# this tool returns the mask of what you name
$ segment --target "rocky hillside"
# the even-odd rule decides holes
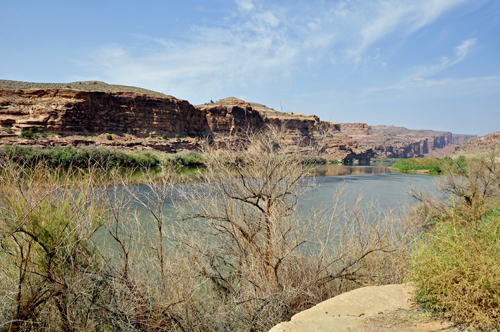
[[[111,132],[117,137],[127,137],[125,146],[145,146],[165,151],[172,151],[183,147],[175,147],[171,143],[141,143],[141,139],[162,136],[183,138],[191,149],[197,149],[195,141],[202,137],[211,136],[216,141],[223,141],[228,134],[236,138],[239,131],[260,129],[269,125],[278,126],[287,132],[292,143],[304,148],[313,144],[320,146],[322,153],[331,159],[346,160],[352,159],[365,160],[376,157],[418,157],[430,154],[451,153],[457,141],[464,139],[465,135],[455,138],[450,132],[417,131],[399,127],[381,126],[372,127],[364,123],[336,123],[321,121],[318,116],[276,111],[261,104],[251,103],[232,97],[208,104],[194,106],[187,101],[137,88],[105,84],[101,82],[74,82],[62,88],[57,84],[47,83],[47,87],[43,84],[27,83],[11,81],[0,81],[0,86],[10,86],[15,88],[0,88],[0,135],[3,139],[1,144],[21,144],[17,137],[22,131],[49,132],[59,135],[56,142],[47,137],[43,142],[24,142],[23,144],[58,145],[65,135],[97,135]],[[71,144],[79,144],[80,139],[75,137]],[[120,146],[120,138],[112,144]],[[34,86],[38,88],[25,89]]]
[[[485,157],[489,156],[493,153],[496,153],[496,157],[500,157],[500,130],[499,132],[491,133],[484,136],[472,138],[459,144],[454,152],[452,156],[458,156],[463,155],[467,157]]]
[[[157,97],[171,97],[171,96],[158,92],[141,88],[130,86],[108,84],[100,81],[80,81],[68,83],[41,83],[27,82],[8,80],[0,80],[0,88],[13,89],[71,89],[87,91],[112,92],[132,92],[141,93]]]

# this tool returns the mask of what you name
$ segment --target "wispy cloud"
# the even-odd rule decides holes
[[[253,0],[236,0],[236,3],[238,7],[242,10],[246,11],[250,11],[254,9],[255,7],[252,1]]]
[[[403,37],[433,22],[440,16],[451,9],[471,0],[426,0],[414,1],[386,0],[370,1],[358,0],[328,4],[320,1],[310,8],[323,8],[319,11],[309,9],[303,4],[292,4],[297,8],[282,7],[258,0],[234,0],[233,12],[224,20],[224,24],[200,26],[192,26],[186,33],[182,41],[164,36],[134,35],[143,42],[140,50],[116,44],[102,46],[84,62],[107,80],[140,85],[173,94],[186,95],[194,90],[200,93],[209,93],[220,90],[225,86],[246,86],[276,79],[288,77],[305,65],[310,66],[324,59],[332,66],[337,60],[358,62],[364,57],[369,60],[377,58],[380,51],[377,42],[391,35]],[[469,49],[475,43],[475,39],[468,39],[456,49],[455,59],[443,58],[438,65],[420,68],[422,74],[436,72],[459,62],[466,56]]]
[[[279,20],[273,12],[256,8],[251,1],[237,0],[238,8],[244,12],[238,21],[224,28],[193,26],[184,42],[142,35],[135,35],[144,43],[148,45],[144,47],[154,51],[144,52],[131,49],[119,44],[106,45],[93,52],[85,64],[101,75],[114,81],[144,86],[180,96],[186,96],[195,90],[200,94],[208,94],[228,85],[244,86],[261,82],[273,75],[278,76],[286,75],[298,53],[298,45],[289,40]]]
[[[373,96],[378,95],[382,98],[386,98],[404,100],[410,103],[415,101],[432,100],[444,100],[473,99],[500,95],[500,78],[497,74],[493,76],[486,76],[462,78],[426,79],[416,79],[403,85],[397,85],[381,89],[377,88],[366,89],[365,99],[369,99]]]
[[[445,69],[455,65],[462,61],[467,55],[470,48],[476,44],[477,38],[471,38],[464,41],[458,46],[455,49],[455,56],[452,60],[448,57],[442,57],[439,64],[424,66],[420,66],[416,68],[412,76],[416,78],[423,78],[432,76],[444,70]]]
[[[404,36],[414,32],[433,22],[439,17],[451,9],[468,1],[466,0],[429,0],[411,1],[388,0],[384,1],[377,1],[368,5],[362,2],[366,9],[359,11],[350,9],[350,16],[358,16],[362,21],[356,19],[355,23],[361,23],[361,28],[359,34],[359,38],[356,46],[348,50],[348,55],[359,58],[370,46],[387,36],[393,34]]]
[[[467,55],[470,48],[476,44],[477,38],[471,38],[464,41],[458,46],[455,49],[455,56],[452,60],[448,57],[442,57],[439,64],[420,66],[418,66],[413,70],[411,74],[398,83],[387,87],[373,87],[365,89],[368,92],[372,92],[388,90],[405,90],[417,88],[425,88],[438,85],[439,86],[459,82],[466,83],[484,79],[489,80],[493,77],[479,78],[475,77],[460,80],[448,78],[439,80],[431,79],[427,79],[449,67],[453,66],[464,60]],[[494,79],[497,76],[493,76]]]

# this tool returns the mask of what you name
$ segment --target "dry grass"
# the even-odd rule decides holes
[[[339,293],[370,283],[400,282],[406,273],[401,267],[407,248],[407,234],[415,234],[419,225],[402,223],[395,228],[396,216],[381,214],[376,218],[359,205],[347,211],[340,203],[341,191],[333,200],[330,210],[302,211],[298,208],[306,192],[316,187],[314,179],[308,177],[310,168],[299,159],[295,144],[278,131],[269,130],[258,134],[247,134],[244,140],[228,140],[225,149],[216,149],[207,144],[203,154],[207,167],[200,175],[202,182],[180,185],[174,168],[164,168],[162,175],[146,173],[145,186],[130,186],[131,176],[118,172],[101,179],[99,169],[92,169],[84,176],[73,174],[56,178],[54,172],[40,166],[32,171],[4,161],[1,191],[1,299],[0,313],[5,331],[36,330],[86,331],[107,330],[142,331],[263,331],[295,314]],[[26,220],[30,221],[31,232],[55,239],[49,250],[43,248],[40,236],[31,236],[25,233]],[[314,149],[303,146],[300,153],[307,151],[314,155]]]

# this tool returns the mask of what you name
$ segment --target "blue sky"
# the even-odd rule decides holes
[[[403,126],[413,129],[430,129],[482,135],[500,130],[500,0],[413,0],[293,1],[227,0],[161,1],[135,0],[113,1],[100,0],[72,1],[5,1],[0,2],[0,78],[34,82],[69,82],[81,80],[100,80],[108,83],[138,86],[162,92],[198,104],[231,96],[264,104],[279,110],[316,115],[333,122],[365,122],[371,125],[385,124]]]

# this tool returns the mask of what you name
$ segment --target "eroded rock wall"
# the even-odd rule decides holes
[[[200,112],[206,115],[207,123],[211,131],[214,132],[233,133],[240,130],[254,130],[260,128],[262,128],[265,122],[261,114],[257,111],[253,110],[250,104],[246,103],[240,103],[231,106],[221,105],[211,105],[205,106],[205,105],[196,107]]]
[[[92,92],[64,89],[41,89],[19,90],[0,89],[0,126],[12,126],[13,130],[31,127],[64,134],[83,134],[109,132],[122,133],[128,133],[141,137],[146,137],[151,133],[173,135],[178,134],[201,135],[209,133],[210,129],[205,112],[197,109],[187,101],[171,97],[163,98],[129,92]]]
[[[458,135],[454,137],[450,132],[438,132],[422,130],[409,130],[403,127],[385,126],[370,126],[365,123],[333,123],[321,120],[316,116],[274,111],[260,104],[252,104],[236,98],[227,98],[218,102],[194,107],[187,101],[168,96],[161,97],[131,92],[104,92],[49,88],[51,89],[0,89],[0,127],[10,127],[18,135],[23,128],[40,129],[65,135],[102,133],[127,134],[140,138],[165,134],[170,137],[177,135],[194,137],[212,135],[222,143],[226,139],[224,134],[237,134],[248,130],[253,131],[269,126],[275,126],[283,129],[298,148],[305,148],[314,144],[321,147],[321,152],[332,159],[352,159],[367,160],[374,157],[389,157],[396,158],[421,157],[440,150],[468,137],[468,135]],[[145,146],[164,151],[178,150],[171,143],[160,145],[149,142]],[[13,137],[7,136],[2,143],[7,144],[7,139],[16,141]],[[195,149],[199,144],[189,144],[185,146]]]

